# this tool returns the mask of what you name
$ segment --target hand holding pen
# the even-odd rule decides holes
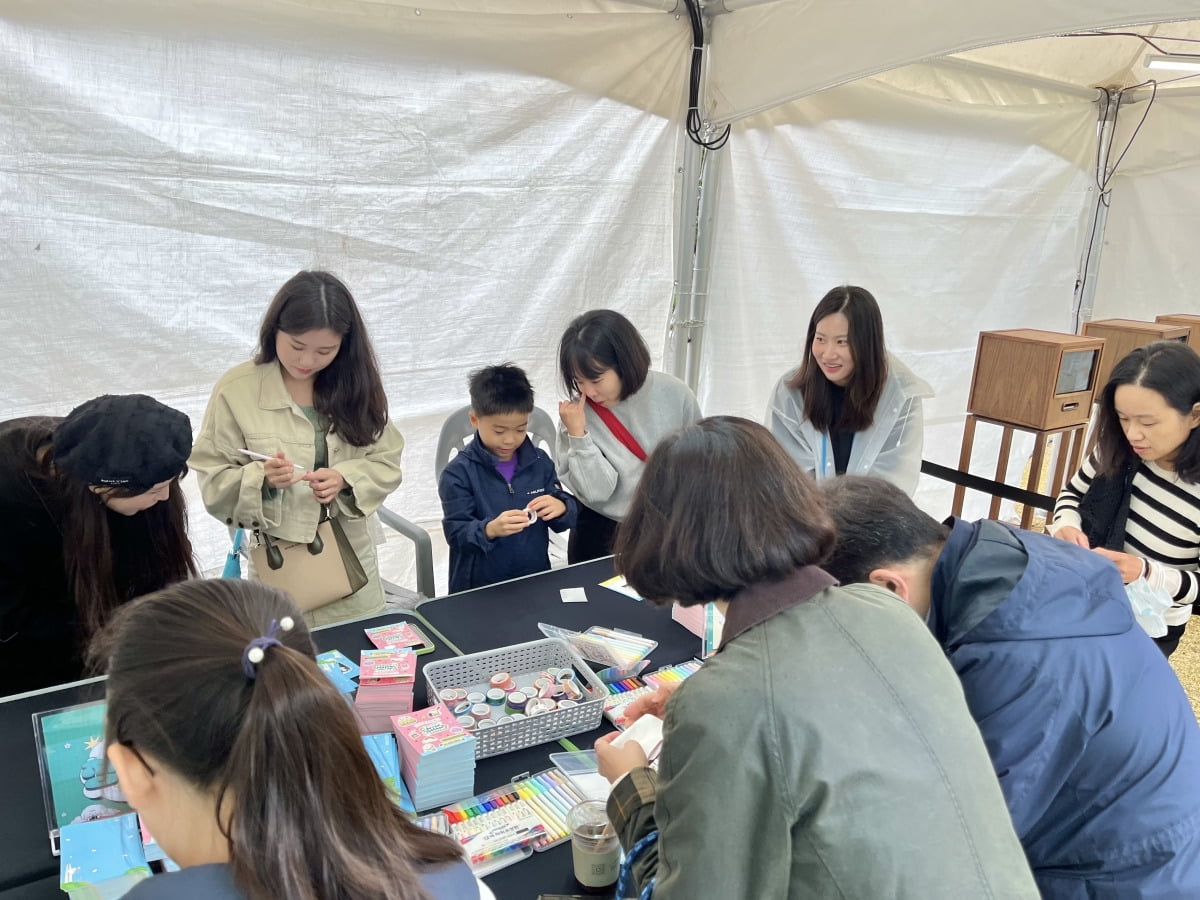
[[[270,456],[243,448],[239,448],[237,452],[247,455],[264,463],[265,477],[269,486],[278,490],[285,489],[304,479],[305,471],[303,467],[286,459],[285,455],[282,451]]]

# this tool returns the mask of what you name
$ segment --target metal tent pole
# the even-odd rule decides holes
[[[1078,273],[1073,307],[1075,311],[1073,329],[1077,332],[1083,323],[1091,319],[1094,311],[1094,299],[1111,193],[1108,183],[1111,173],[1108,163],[1116,128],[1119,91],[1114,94],[1103,92],[1102,97],[1109,101],[1100,107],[1097,130],[1097,161],[1089,191],[1094,197],[1088,228],[1089,237],[1081,258]]]

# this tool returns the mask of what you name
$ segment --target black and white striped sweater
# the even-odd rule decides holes
[[[1192,604],[1200,598],[1200,484],[1190,484],[1180,480],[1176,472],[1166,470],[1152,462],[1142,461],[1135,473],[1132,482],[1124,551],[1148,561],[1146,578],[1150,585],[1167,592],[1174,600],[1173,608],[1164,615],[1167,623],[1173,625],[1186,624],[1192,612]],[[1053,533],[1065,526],[1081,527],[1079,503],[1091,484],[1095,471],[1094,459],[1089,458],[1062,491],[1057,500],[1052,521],[1047,530]]]

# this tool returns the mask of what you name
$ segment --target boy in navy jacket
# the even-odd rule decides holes
[[[476,429],[475,437],[445,468],[438,484],[443,510],[443,530],[450,549],[450,593],[454,593],[550,569],[547,528],[562,531],[573,527],[577,514],[577,501],[560,486],[553,461],[526,436],[529,416],[534,407],[534,392],[523,370],[511,364],[483,368],[470,374],[471,422]]]

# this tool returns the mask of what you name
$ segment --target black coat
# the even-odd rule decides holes
[[[54,478],[44,476],[36,459],[37,448],[50,440],[60,418],[32,417],[0,422],[0,697],[85,678],[83,638],[73,594],[68,582],[64,553],[66,501]],[[126,600],[164,585],[164,579],[156,572],[148,553],[150,529],[156,526],[158,515],[124,516],[106,509],[117,597]]]

